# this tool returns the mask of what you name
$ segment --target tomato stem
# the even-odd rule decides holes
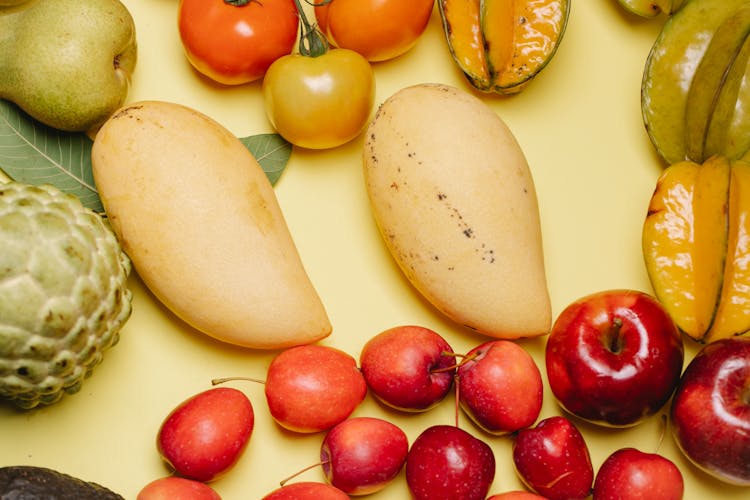
[[[300,29],[299,52],[302,56],[317,57],[323,55],[328,51],[329,47],[328,41],[324,34],[318,29],[317,25],[310,23],[299,0],[294,0],[298,13],[300,21]]]

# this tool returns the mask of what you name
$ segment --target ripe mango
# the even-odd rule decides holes
[[[570,9],[570,0],[437,0],[448,48],[454,60],[472,85],[481,91],[510,94],[519,92],[546,66],[556,52],[565,31]]]
[[[269,180],[256,160],[239,140],[221,124],[194,109],[167,101],[140,101],[125,106],[108,119],[96,135],[91,154],[94,179],[110,223],[139,276],[157,299],[186,323],[215,339],[252,349],[276,349],[315,342],[331,334],[332,328],[324,306],[305,269]]]
[[[689,161],[678,162],[666,168],[658,180],[649,207],[642,234],[642,248],[647,271],[656,296],[662,302],[681,330],[690,337],[702,343],[745,333],[750,329],[750,205],[750,163],[742,160],[731,160],[722,156],[714,156],[701,164]]]
[[[438,310],[457,323],[485,335],[508,339],[548,334],[551,324],[551,310],[545,270],[539,209],[532,174],[521,147],[506,124],[489,106],[472,94],[441,84],[420,84],[401,89],[383,102],[367,130],[363,153],[364,177],[373,216],[387,248],[411,284]]]

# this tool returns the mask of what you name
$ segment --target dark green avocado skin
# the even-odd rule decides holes
[[[48,468],[33,466],[9,466],[0,468],[0,500],[124,500],[123,497],[96,483],[88,482]]]

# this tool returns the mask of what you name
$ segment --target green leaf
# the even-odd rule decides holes
[[[50,184],[79,197],[84,205],[98,212],[102,212],[103,208],[94,184],[91,168],[91,149],[93,142],[85,133],[64,132],[44,125],[30,117],[9,101],[0,99],[0,168],[15,181],[31,184]]]
[[[292,145],[278,134],[260,134],[242,138],[239,139],[255,157],[269,179],[272,185],[275,185],[284,170],[292,152]]]
[[[0,181],[5,177],[29,184],[51,184],[64,191],[78,196],[84,205],[99,213],[103,213],[103,207],[94,183],[91,162],[91,149],[94,142],[83,132],[65,132],[47,126],[33,119],[11,102],[0,99]],[[291,155],[292,145],[277,134],[260,134],[239,139],[256,159],[273,185],[278,181]]]

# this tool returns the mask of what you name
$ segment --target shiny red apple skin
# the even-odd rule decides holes
[[[262,500],[349,500],[349,496],[340,490],[328,484],[317,482],[302,481],[304,482],[287,484],[271,492],[263,497]]]
[[[548,500],[544,497],[531,492],[523,491],[510,491],[506,492],[495,494],[487,498],[487,500]]]
[[[717,340],[703,347],[687,366],[673,398],[670,413],[672,433],[678,446],[688,459],[701,469],[720,480],[731,484],[750,485],[750,337],[734,337],[726,339]]]
[[[451,346],[440,334],[428,328],[412,325],[404,325],[388,329],[374,336],[364,345],[360,354],[360,368],[371,393],[384,404],[399,410],[416,412],[429,410],[442,401],[451,389],[455,372],[455,357],[445,354],[452,352]]]
[[[321,447],[320,458],[325,475],[330,484],[350,495],[366,495],[377,492],[384,488],[397,476],[404,466],[409,447],[408,439],[403,430],[394,424],[383,419],[371,417],[352,417],[338,424],[328,431]]]
[[[562,416],[551,416],[540,421],[535,427],[523,429],[516,434],[512,449],[513,462],[518,476],[529,489],[551,500],[583,499],[590,495],[594,477],[593,469],[588,448],[583,436],[571,420]]]
[[[576,416],[601,425],[623,427],[635,425],[658,411],[667,403],[679,380],[684,360],[684,348],[681,335],[672,319],[658,301],[648,294],[633,290],[607,290],[583,297],[570,304],[557,318],[548,337],[545,354],[548,381],[553,395],[564,409]]]
[[[494,479],[495,471],[495,459],[492,449],[484,442],[457,426],[443,425],[434,425],[424,430],[413,442],[408,454],[405,469],[406,481],[413,500],[484,500]]]
[[[250,401],[245,394],[238,390],[226,387],[210,389],[197,394],[180,403],[166,418],[159,429],[157,437],[157,450],[164,460],[171,465],[180,476],[199,481],[206,482],[218,479],[235,465],[248,445],[254,426],[254,412]]]
[[[208,485],[202,482],[175,476],[169,476],[157,479],[149,483],[141,489],[137,495],[136,500],[172,500],[179,499],[202,500],[221,500],[220,495]]]
[[[596,475],[593,488],[593,500],[647,499],[652,500],[682,500],[684,492],[684,480],[680,470],[672,461],[663,456],[656,453],[647,453],[634,448],[623,448],[617,450],[607,457],[600,467]]]
[[[346,352],[327,346],[311,344],[284,349],[271,362],[267,371],[265,385],[265,395],[271,415],[278,424],[291,431],[302,433],[313,433],[327,430],[349,417],[364,399],[367,392],[367,386],[354,358]]]
[[[543,383],[540,371],[531,355],[517,343],[507,340],[492,340],[484,343],[469,351],[457,371],[459,401],[462,409],[479,427],[490,433],[498,435],[510,433],[534,424],[540,413],[543,401]]]

